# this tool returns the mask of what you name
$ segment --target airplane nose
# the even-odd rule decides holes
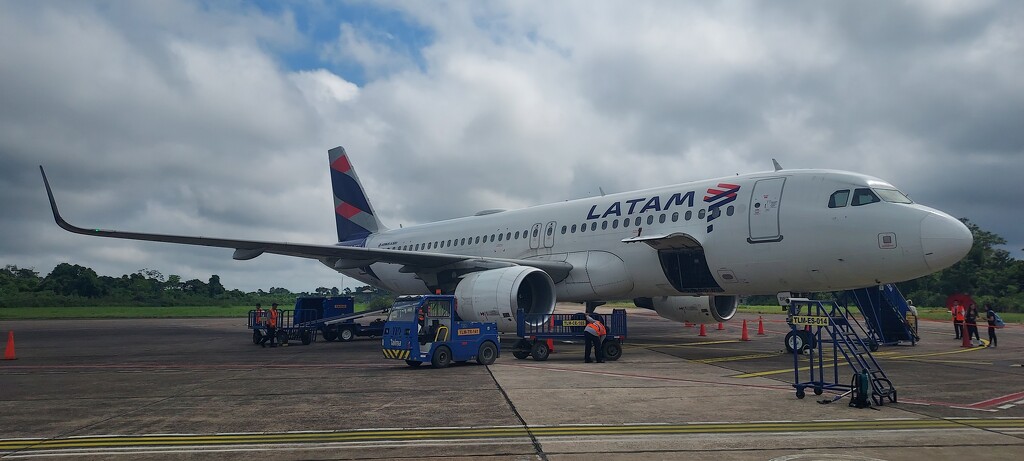
[[[950,216],[942,214],[930,214],[921,221],[921,236],[925,262],[931,270],[938,271],[953,265],[967,255],[973,244],[973,237],[969,229],[960,221]]]

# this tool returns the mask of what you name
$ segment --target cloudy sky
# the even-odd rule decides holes
[[[774,157],[786,168],[827,168],[853,170],[890,180],[919,202],[971,220],[1009,240],[1006,249],[1023,258],[1024,148],[1024,1],[739,2],[510,1],[474,2],[14,1],[0,0],[0,262],[48,272],[59,262],[72,262],[114,277],[148,268],[190,279],[219,274],[227,287],[251,290],[279,285],[296,291],[355,284],[314,261],[266,255],[251,261],[233,261],[230,250],[93,238],[67,233],[54,225],[36,165],[44,165],[66,218],[77,225],[137,231],[319,243],[335,242],[326,150],[345,145],[382,221],[392,227],[468,215],[486,208],[515,208],[612,192],[770,169]]]

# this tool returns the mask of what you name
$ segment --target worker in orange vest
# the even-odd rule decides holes
[[[267,334],[260,342],[261,347],[266,347],[266,343],[269,339],[270,343],[270,347],[276,347],[276,331],[278,324],[279,317],[278,304],[276,303],[272,303],[271,309],[268,314],[266,324],[267,330]]]
[[[602,347],[605,336],[607,332],[606,328],[597,316],[588,313],[587,318],[588,322],[584,330],[585,336],[585,363],[592,363],[590,356],[592,346],[597,363],[603,363],[604,359]]]
[[[961,339],[964,332],[965,317],[966,313],[964,308],[959,301],[954,301],[954,305],[952,311],[956,333],[956,339]]]

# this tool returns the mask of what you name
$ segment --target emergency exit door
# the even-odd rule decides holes
[[[780,229],[780,213],[781,199],[784,187],[785,178],[772,178],[757,181],[754,186],[749,209],[749,243],[777,242],[782,240]]]
[[[530,233],[530,249],[538,249],[541,245],[541,231],[542,223],[537,223],[532,226]]]

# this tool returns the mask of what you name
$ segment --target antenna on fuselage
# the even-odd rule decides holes
[[[772,160],[774,168],[774,171],[779,171],[783,169],[776,159],[773,158]]]
[[[599,185],[599,191],[601,196],[604,197],[606,195],[602,188]]]

